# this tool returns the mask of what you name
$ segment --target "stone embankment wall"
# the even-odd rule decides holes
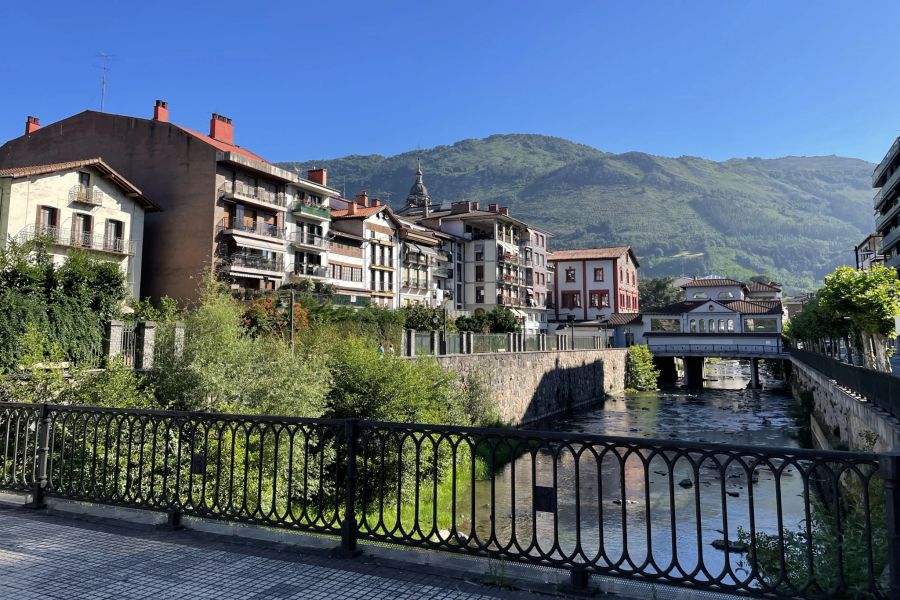
[[[791,385],[795,397],[802,400],[811,396],[812,428],[816,444],[824,448],[842,447],[848,449],[859,449],[864,442],[864,437],[872,434],[876,436],[874,450],[879,452],[892,451],[900,451],[900,421],[875,405],[849,393],[838,386],[825,375],[802,362],[792,359],[792,368]]]
[[[435,357],[440,365],[464,378],[476,376],[485,378],[500,416],[504,421],[517,425],[532,423],[600,400],[607,394],[624,392],[625,349],[546,351],[531,352],[453,355]]]

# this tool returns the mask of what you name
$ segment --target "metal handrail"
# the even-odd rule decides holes
[[[18,233],[19,242],[32,241],[42,239],[46,239],[55,245],[64,246],[102,252],[131,255],[135,254],[137,242],[123,238],[110,238],[103,234],[95,234],[91,232],[80,231],[76,229],[33,224],[27,226]]]
[[[283,260],[281,257],[267,258],[257,255],[248,253],[239,252],[230,254],[223,258],[223,262],[227,265],[232,267],[247,268],[283,272]]]
[[[70,202],[75,202],[97,206],[101,206],[103,199],[103,192],[95,186],[85,186],[81,184],[77,184],[69,190],[68,198]]]
[[[102,408],[62,405],[0,403],[0,488],[29,492],[38,507],[49,497],[167,512],[177,519],[184,515],[340,536],[342,551],[353,552],[362,540],[571,570],[577,582],[591,574],[753,596],[801,598],[834,597],[847,591],[840,575],[851,569],[873,598],[895,597],[900,588],[881,577],[886,564],[900,564],[897,545],[875,546],[900,534],[900,518],[883,508],[900,502],[900,455],[662,440],[581,433],[276,416]],[[493,473],[508,472],[502,493],[481,481],[478,466]],[[828,564],[792,558],[830,551]],[[855,510],[861,534],[852,538],[848,517]],[[816,514],[837,522],[835,533],[820,523]],[[447,502],[441,496],[445,483],[453,490]],[[708,532],[721,530],[718,547]],[[681,565],[687,552],[692,566]],[[870,557],[852,562],[850,555]]]
[[[327,248],[330,244],[330,240],[324,236],[307,232],[297,231],[292,241],[294,243],[317,247],[320,248]]]
[[[287,199],[284,192],[272,192],[264,188],[257,186],[251,186],[240,181],[233,182],[227,181],[220,186],[219,191],[219,195],[231,195],[252,201],[256,201],[280,207],[287,208]]]
[[[236,231],[246,233],[250,233],[282,240],[287,239],[286,232],[286,228],[280,228],[274,225],[260,221],[245,222],[237,219],[236,217],[225,217],[219,222],[218,231]]]

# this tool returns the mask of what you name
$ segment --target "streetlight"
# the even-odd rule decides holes
[[[575,336],[574,335],[574,324],[575,318],[574,314],[567,314],[567,322],[570,329],[571,348],[569,349],[574,350],[574,344],[575,346],[574,340]]]

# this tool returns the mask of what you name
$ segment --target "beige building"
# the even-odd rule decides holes
[[[0,243],[5,244],[11,238],[23,242],[41,238],[49,241],[49,251],[57,264],[61,264],[73,249],[83,250],[96,258],[116,262],[126,277],[129,296],[139,297],[143,248],[144,214],[159,210],[140,190],[99,158],[60,163],[0,169]]]

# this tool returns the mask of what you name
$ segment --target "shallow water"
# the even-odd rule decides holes
[[[586,560],[623,572],[667,572],[676,576],[693,573],[695,578],[736,583],[750,576],[744,555],[713,548],[714,540],[738,540],[738,529],[776,535],[780,527],[797,528],[804,519],[804,482],[795,468],[789,465],[779,477],[776,465],[749,471],[738,462],[723,468],[712,453],[706,458],[667,452],[630,452],[621,446],[593,446],[589,452],[576,444],[530,452],[503,468],[492,480],[477,484],[475,506],[467,505],[459,512],[474,516],[474,537],[518,552]],[[799,424],[792,415],[793,401],[788,391],[769,379],[762,382],[770,389],[746,390],[747,374],[736,362],[725,361],[710,365],[708,387],[700,391],[672,390],[608,398],[601,404],[533,429],[616,436],[773,447],[798,447]],[[554,487],[558,513],[534,512],[533,485]],[[465,531],[473,519],[462,519],[460,530]],[[690,478],[690,488],[677,484]]]

